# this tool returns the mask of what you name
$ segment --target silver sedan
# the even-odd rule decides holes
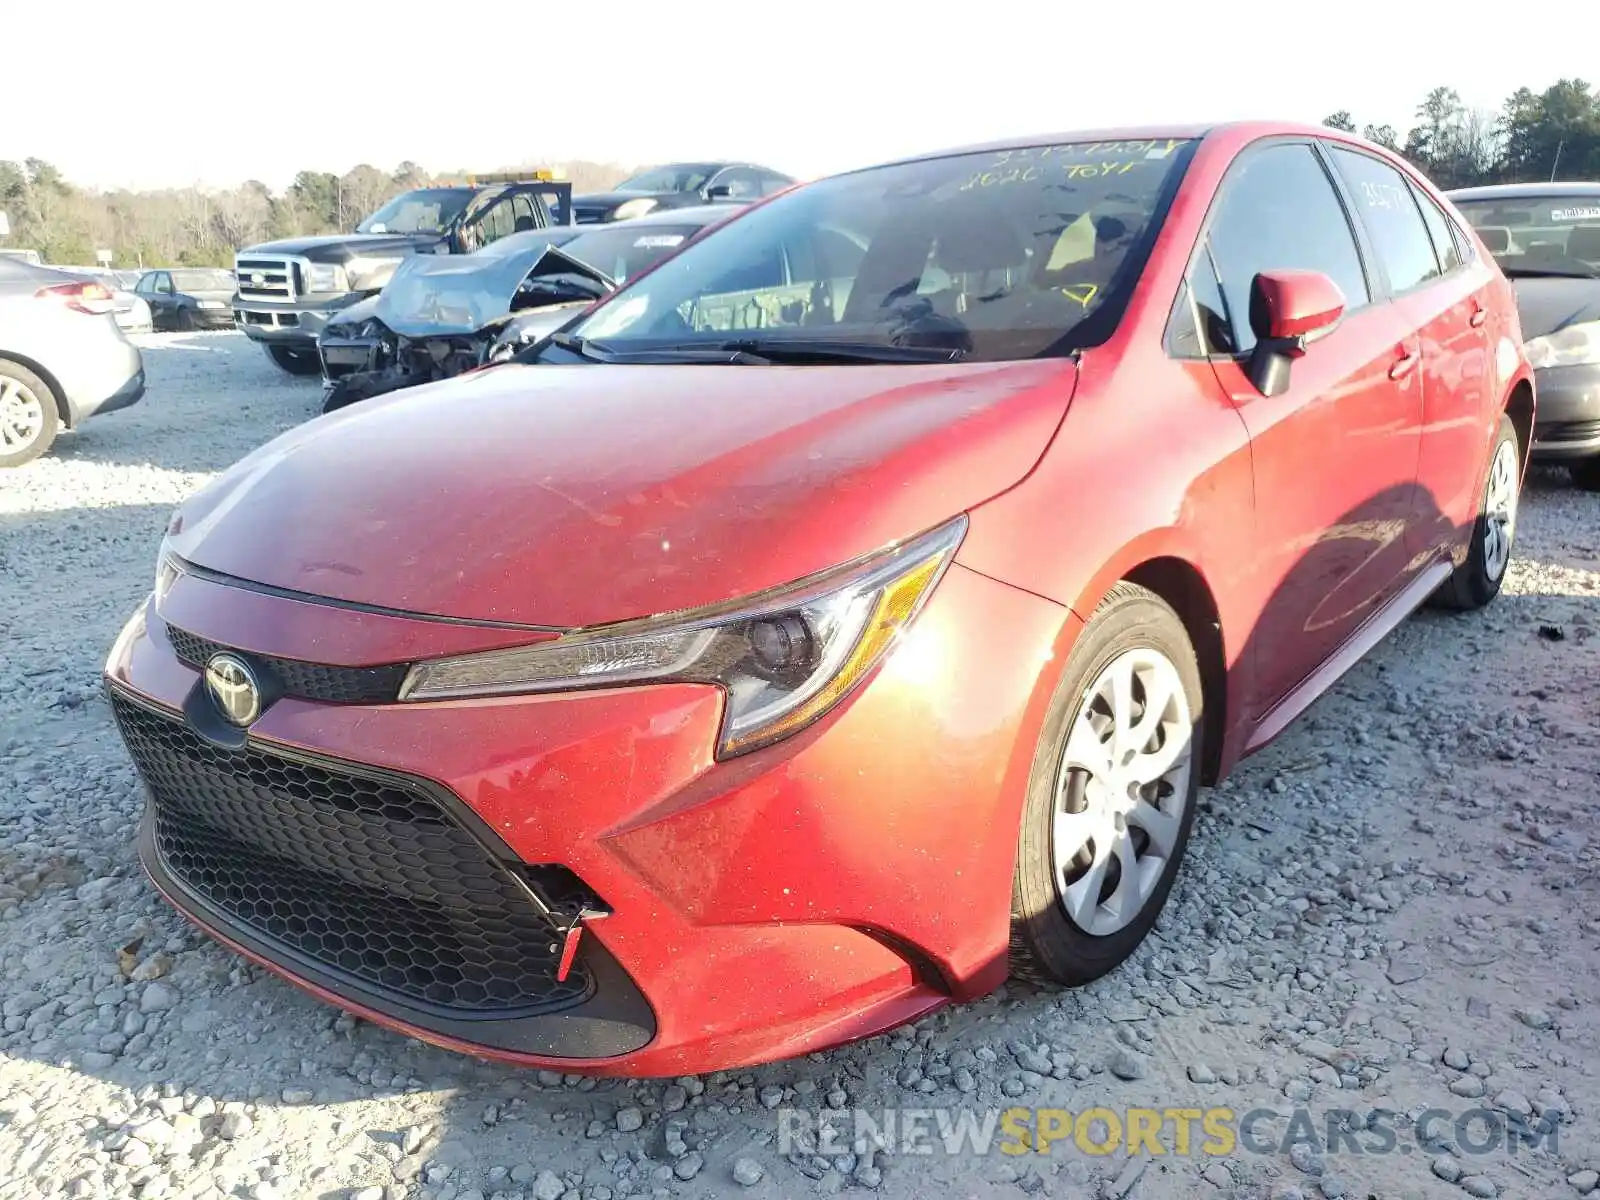
[[[132,405],[145,393],[145,378],[140,351],[129,342],[115,320],[113,293],[99,282],[0,256],[0,469],[18,466],[46,453],[61,428],[74,429],[92,415]]]

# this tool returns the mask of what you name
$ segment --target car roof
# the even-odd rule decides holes
[[[1451,190],[1445,193],[1452,200],[1474,200],[1525,199],[1543,196],[1600,196],[1600,182],[1576,182],[1532,182],[1485,185]]]

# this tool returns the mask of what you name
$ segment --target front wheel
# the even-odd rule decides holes
[[[187,310],[179,310],[175,320],[175,328],[177,332],[193,332],[195,328],[194,316]]]
[[[1467,612],[1484,607],[1498,595],[1511,560],[1521,486],[1521,451],[1515,428],[1508,416],[1502,416],[1490,453],[1488,472],[1466,557],[1434,596],[1440,606]]]
[[[321,374],[321,364],[318,355],[313,351],[300,350],[278,345],[269,345],[265,347],[269,356],[278,367],[291,375],[302,377]]]
[[[1203,746],[1203,694],[1196,656],[1180,618],[1159,596],[1135,584],[1119,583],[1098,607],[1067,662],[1036,751],[1020,835],[1013,891],[1011,973],[1036,983],[1078,986],[1106,974],[1127,958],[1150,931],[1167,899],[1187,845],[1197,800]]]

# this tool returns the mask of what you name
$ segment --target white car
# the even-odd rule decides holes
[[[127,278],[128,273],[103,268],[76,266],[61,266],[52,268],[84,278],[97,280],[113,292],[113,315],[118,325],[127,333],[150,333],[153,328],[152,310],[144,298],[134,293],[132,289],[139,273],[135,272],[135,279],[131,283]]]
[[[141,355],[113,318],[113,293],[102,282],[0,256],[0,468],[19,466],[45,453],[61,428],[74,429],[90,416],[132,405],[144,395],[145,379]]]

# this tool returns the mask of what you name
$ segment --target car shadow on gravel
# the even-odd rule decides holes
[[[1323,959],[1351,949],[1381,961],[1384,933],[1332,871],[1354,871],[1373,854],[1373,822],[1400,821],[1387,805],[1368,811],[1363,798],[1387,783],[1372,765],[1375,752],[1427,768],[1421,749],[1383,742],[1381,713],[1411,712],[1393,676],[1441,621],[1459,622],[1462,643],[1494,621],[1520,627],[1541,596],[1521,594],[1484,613],[1409,621],[1263,753],[1244,762],[1223,787],[1204,793],[1192,856],[1154,933],[1122,968],[1085,989],[1054,993],[1015,983],[986,998],[848,1047],[766,1066],[685,1079],[628,1082],[501,1066],[431,1047],[345,1015],[216,946],[159,900],[132,860],[140,788],[98,693],[98,666],[118,624],[139,600],[167,506],[147,506],[98,532],[96,514],[80,510],[0,520],[0,569],[21,561],[23,608],[0,616],[0,634],[41,671],[0,714],[34,713],[33,733],[0,740],[0,763],[18,783],[0,798],[0,826],[25,835],[6,838],[0,894],[4,978],[0,1113],[51,1121],[67,1151],[34,1136],[15,1174],[90,1175],[129,1190],[159,1176],[182,1190],[209,1179],[223,1193],[259,1197],[402,1195],[601,1197],[668,1189],[680,1195],[783,1197],[856,1185],[899,1200],[937,1195],[1016,1196],[1061,1169],[1050,1194],[1086,1195],[1096,1179],[1125,1175],[1121,1159],[996,1167],[996,1157],[779,1157],[779,1109],[997,1109],[1014,1104],[1058,1104],[1073,1111],[1117,1096],[1161,1106],[1240,1094],[1199,1089],[1242,1086],[1282,1103],[1274,1022],[1329,1021],[1373,985],[1355,957],[1339,961],[1357,980],[1347,988]],[[1364,560],[1397,498],[1390,493],[1335,525],[1349,536],[1324,540],[1282,582],[1280,623],[1357,612],[1364,580],[1340,566]],[[5,1061],[60,1066],[91,1088],[61,1105],[4,1073]],[[1194,1195],[1200,1162],[1151,1165],[1135,1197]],[[1331,864],[1325,891],[1291,879],[1304,845]],[[1438,688],[1493,664],[1443,660],[1426,664]],[[1235,658],[1249,664],[1272,648],[1257,632]],[[77,577],[117,581],[98,592],[60,583]],[[75,755],[66,789],[52,764]],[[1542,483],[1531,498],[1536,510],[1551,502]],[[1205,1063],[1227,1045],[1232,1066]]]
[[[215,472],[226,468],[267,439],[260,436],[263,425],[269,438],[321,414],[320,378],[291,377],[276,367],[259,348],[239,333],[224,331],[136,336],[148,378],[145,396],[130,408],[88,419],[79,429],[59,439],[50,456],[64,462],[151,467],[184,473]]]

